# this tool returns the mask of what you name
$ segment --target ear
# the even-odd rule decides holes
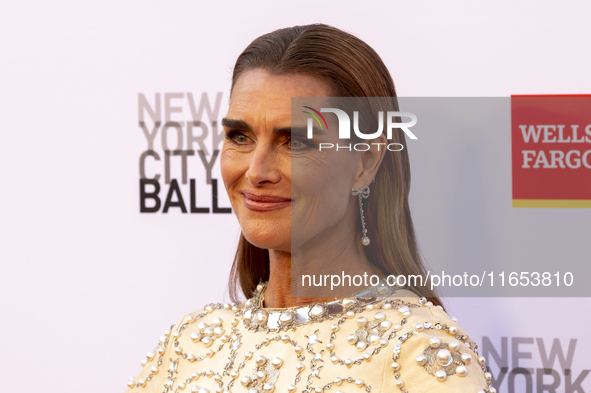
[[[383,134],[377,138],[365,141],[370,147],[370,149],[361,153],[361,157],[353,180],[353,187],[358,188],[365,186],[369,186],[372,182],[384,158],[387,148],[388,141],[385,135]]]

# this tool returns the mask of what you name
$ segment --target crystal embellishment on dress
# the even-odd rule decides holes
[[[370,321],[365,317],[361,317],[356,320],[358,328],[355,332],[347,337],[348,343],[355,346],[359,352],[362,352],[371,345],[375,346],[380,345],[381,339],[385,332],[391,328],[392,324],[391,322],[386,320],[386,316],[381,312],[379,312],[374,315],[374,320]]]
[[[131,391],[141,393],[147,390],[168,393],[278,393],[282,391],[314,393],[362,392],[369,393],[378,391],[380,384],[368,371],[390,365],[387,375],[389,385],[402,393],[415,393],[422,390],[416,379],[405,381],[405,376],[417,372],[409,367],[420,367],[445,386],[452,384],[444,382],[455,378],[454,387],[461,380],[475,392],[497,393],[492,384],[492,375],[485,370],[483,358],[477,354],[477,347],[447,315],[436,316],[441,311],[426,302],[389,297],[384,299],[375,296],[377,288],[368,288],[365,294],[375,295],[284,309],[263,308],[261,296],[266,284],[261,284],[250,302],[235,305],[209,304],[202,312],[192,314],[165,332],[154,350],[150,351],[143,360],[144,370],[137,378],[131,378],[127,384]],[[409,362],[405,358],[407,349],[414,351],[413,346],[418,344],[419,357]],[[474,388],[475,371],[483,370],[478,388]]]
[[[325,316],[327,311],[325,307],[326,306],[324,306],[320,304],[315,304],[315,305],[311,307],[308,315],[312,320],[316,320],[321,318]]]
[[[440,340],[432,340],[436,337],[430,339],[430,346],[423,351],[423,354],[416,359],[417,363],[424,368],[427,372],[435,377],[439,382],[444,382],[448,376],[456,374],[460,377],[464,377],[469,373],[464,360],[469,358],[459,352],[460,343],[456,340],[451,341],[448,345]],[[437,346],[433,345],[438,342]]]
[[[267,323],[268,319],[268,315],[265,311],[259,310],[254,316],[254,321],[257,325],[261,326],[265,326]]]
[[[355,299],[352,299],[346,298],[342,300],[342,306],[346,309],[348,309],[354,306],[357,302]]]
[[[308,339],[308,345],[312,345],[318,342],[319,342],[317,333],[319,332],[317,331],[315,331],[314,334],[305,337],[309,338]]]
[[[294,314],[290,312],[284,312],[280,315],[279,322],[282,325],[287,324],[293,321],[294,319]]]
[[[325,303],[315,303],[307,306],[284,309],[262,308],[263,294],[267,284],[259,284],[253,298],[245,302],[240,313],[245,326],[250,330],[261,331],[285,331],[310,322],[321,322],[329,318],[345,314],[347,318],[352,318],[359,312],[363,310],[373,310],[377,302],[384,298],[384,294],[392,295],[400,287],[388,285],[385,280],[380,280],[377,285],[368,287],[354,294],[355,298],[347,298]],[[392,308],[392,304],[386,303],[383,309],[387,310]],[[391,327],[386,323],[382,328],[386,330]],[[411,315],[409,310],[405,316]]]

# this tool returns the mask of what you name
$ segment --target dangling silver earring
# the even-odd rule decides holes
[[[369,186],[364,186],[359,189],[352,188],[352,196],[359,196],[359,204],[360,212],[362,227],[362,237],[361,241],[364,246],[368,246],[370,244],[370,240],[367,234],[367,230],[365,226],[364,213],[363,208],[363,204],[362,199],[368,199],[370,192]]]

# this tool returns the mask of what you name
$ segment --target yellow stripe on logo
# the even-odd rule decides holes
[[[513,204],[511,205],[515,208],[591,208],[591,200],[558,200],[530,199],[513,199]]]

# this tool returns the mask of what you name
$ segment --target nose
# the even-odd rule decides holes
[[[274,184],[279,182],[282,176],[278,168],[279,162],[279,158],[270,146],[258,145],[257,146],[252,154],[249,167],[245,175],[250,184],[256,187],[262,186],[266,183]]]

